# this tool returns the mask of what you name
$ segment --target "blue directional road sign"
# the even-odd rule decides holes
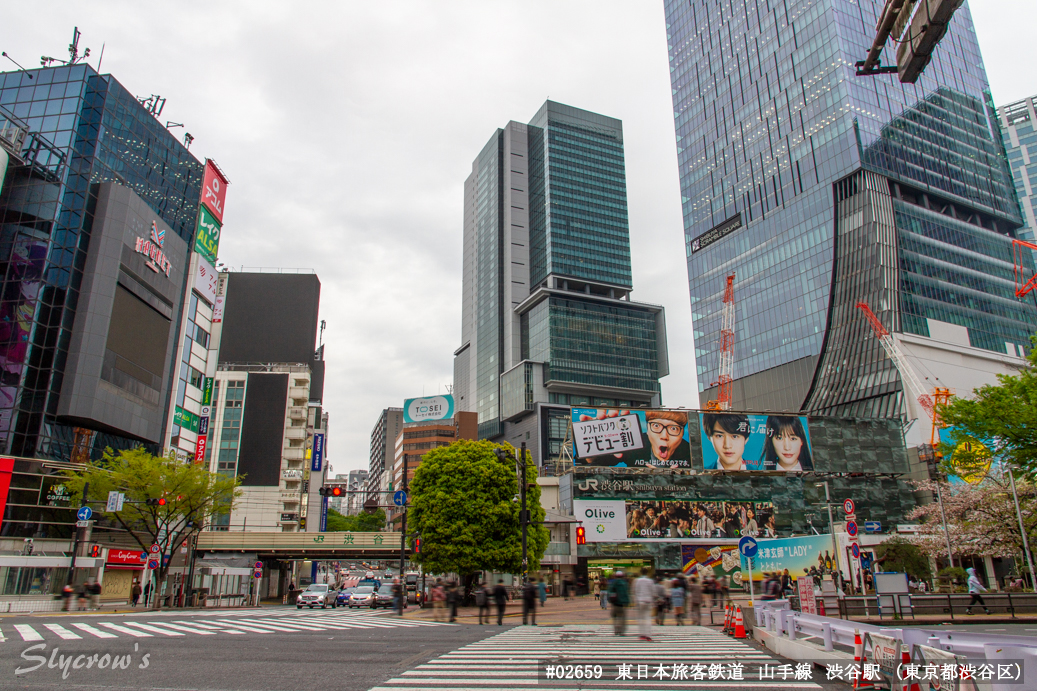
[[[753,537],[746,536],[739,539],[738,547],[740,554],[748,558],[754,558],[758,552],[758,543]]]
[[[91,519],[92,515],[92,509],[86,506],[82,506],[77,513],[77,519],[81,521],[86,521]]]
[[[396,506],[406,506],[408,497],[406,492],[402,490],[397,490],[393,496],[393,501]]]
[[[881,532],[881,523],[877,521],[866,521],[864,524],[864,528],[866,532],[871,533]]]

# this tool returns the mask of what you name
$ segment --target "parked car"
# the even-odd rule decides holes
[[[305,606],[312,608],[318,605],[322,608],[326,608],[330,605],[334,609],[337,605],[337,591],[332,588],[327,584],[310,584],[297,598],[297,608],[300,609]]]
[[[355,589],[355,587],[345,587],[338,591],[336,600],[336,604],[340,606],[344,606],[348,605],[349,598],[352,593]]]
[[[357,608],[365,606],[371,606],[374,601],[376,590],[374,586],[366,585],[362,585],[355,588],[349,597],[348,604],[348,608]]]

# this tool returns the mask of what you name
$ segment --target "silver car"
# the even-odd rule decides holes
[[[373,607],[375,600],[375,587],[366,585],[356,587],[348,599],[348,608]]]
[[[337,591],[333,589],[327,584],[310,584],[297,598],[297,608],[300,609],[306,606],[312,608],[319,605],[322,609],[326,608],[330,605],[333,608],[337,607]]]

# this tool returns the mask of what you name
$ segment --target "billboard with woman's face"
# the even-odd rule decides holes
[[[691,451],[689,441],[688,412],[680,410],[637,410],[573,407],[572,418],[575,454],[580,466],[643,467],[658,467],[688,470],[691,466]]]
[[[741,471],[803,472],[813,470],[808,430],[807,418],[802,416],[752,414],[720,411],[699,413],[704,470]]]

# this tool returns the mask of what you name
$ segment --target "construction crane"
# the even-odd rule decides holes
[[[735,273],[727,275],[726,286],[723,301],[719,364],[718,398],[707,402],[706,408],[712,410],[730,410],[732,401],[734,349],[735,306],[734,291]]]
[[[1027,256],[1032,254],[1028,250],[1037,250],[1037,244],[1018,239],[1013,239],[1013,257],[1016,291],[1016,297],[1021,298],[1037,288],[1037,275],[1034,275],[1027,279],[1026,278],[1030,273],[1026,260]]]
[[[897,369],[905,386],[925,411],[932,422],[931,443],[934,447],[938,436],[939,419],[936,406],[946,403],[954,393],[950,389],[937,386],[931,391],[924,385],[890,334],[870,308],[866,302],[857,302],[856,307],[862,311],[884,350]]]

